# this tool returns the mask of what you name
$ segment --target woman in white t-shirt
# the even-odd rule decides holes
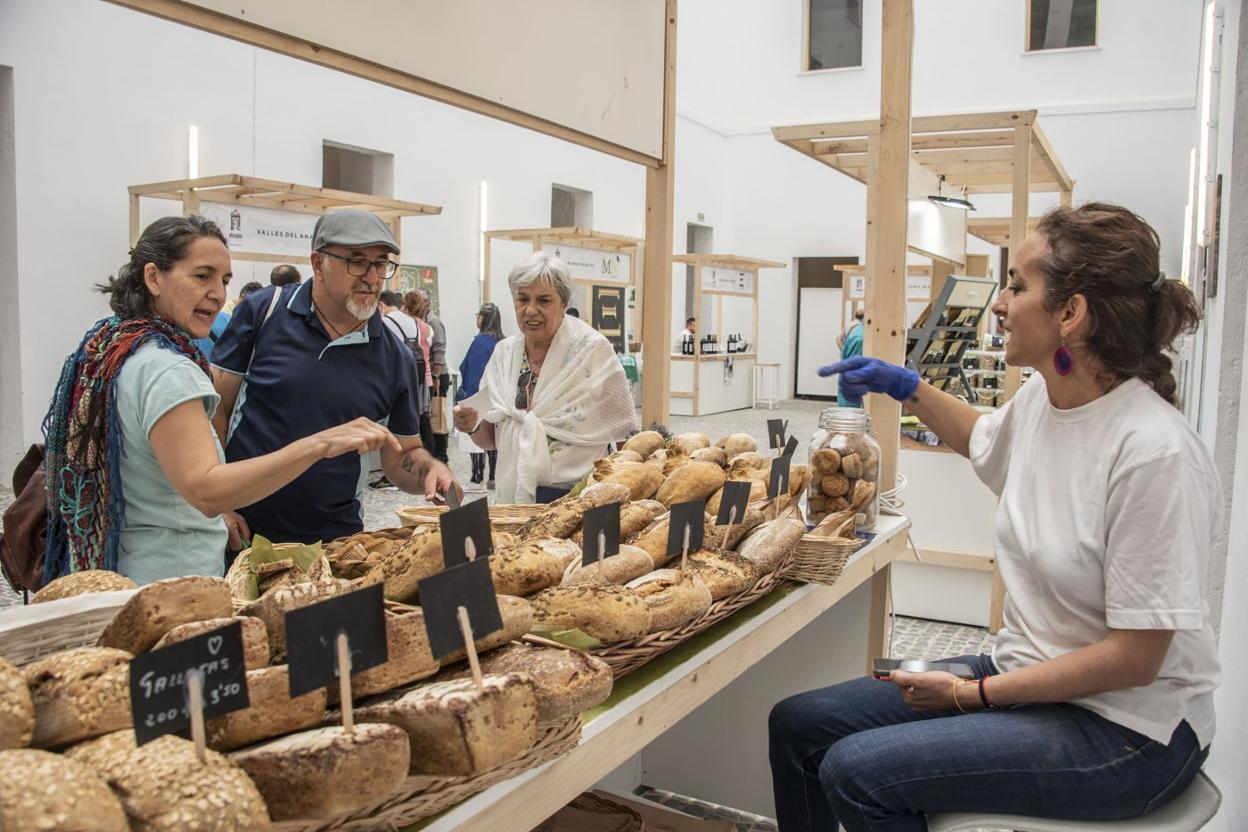
[[[1050,211],[1018,249],[1008,285],[992,307],[1006,333],[1006,360],[1037,371],[1008,405],[988,416],[921,381],[914,371],[862,356],[821,369],[852,396],[881,392],[901,401],[948,445],[970,459],[979,477],[1000,497],[995,522],[995,553],[1007,593],[1004,620],[993,654],[955,658],[972,666],[976,679],[964,680],[943,672],[893,673],[890,681],[862,679],[792,697],[777,704],[770,716],[771,763],[780,830],[923,830],[930,812],[973,811],[1094,820],[1135,818],[1185,790],[1203,763],[1215,730],[1212,697],[1220,675],[1206,598],[1211,539],[1219,527],[1220,487],[1209,453],[1173,403],[1176,388],[1167,351],[1178,335],[1195,327],[1200,313],[1189,289],[1159,273],[1159,236],[1143,219],[1121,207],[1092,203]]]

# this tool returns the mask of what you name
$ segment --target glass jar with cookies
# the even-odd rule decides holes
[[[810,445],[809,454],[812,477],[808,492],[808,516],[815,525],[825,522],[839,526],[841,536],[851,536],[855,530],[874,527],[879,509],[879,476],[880,446],[870,432],[866,413],[863,409],[831,407],[822,412]]]

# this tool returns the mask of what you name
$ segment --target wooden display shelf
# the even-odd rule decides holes
[[[667,729],[740,676],[815,619],[864,583],[872,582],[871,626],[863,667],[886,647],[887,619],[887,575],[890,564],[904,554],[909,521],[904,517],[881,516],[875,538],[851,557],[837,583],[831,586],[812,584],[781,588],[618,682],[609,702],[584,714],[586,724],[577,747],[558,759],[489,788],[441,815],[408,828],[428,832],[489,829],[493,832],[527,832],[626,761]]]

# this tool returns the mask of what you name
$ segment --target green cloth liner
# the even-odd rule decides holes
[[[601,642],[577,628],[568,629],[542,624],[534,624],[529,630],[534,634],[549,639],[579,650],[591,650],[601,646]]]
[[[273,543],[262,535],[255,534],[248,555],[249,572],[246,589],[249,601],[259,598],[257,566],[289,559],[302,572],[306,572],[321,556],[321,543],[307,544],[283,548],[279,550],[275,549]]]

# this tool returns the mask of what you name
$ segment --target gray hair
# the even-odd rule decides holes
[[[565,263],[560,259],[545,251],[536,251],[524,262],[512,269],[507,279],[513,299],[521,288],[525,288],[535,283],[542,282],[550,284],[557,292],[564,306],[569,305],[572,294],[572,285],[570,273]]]

